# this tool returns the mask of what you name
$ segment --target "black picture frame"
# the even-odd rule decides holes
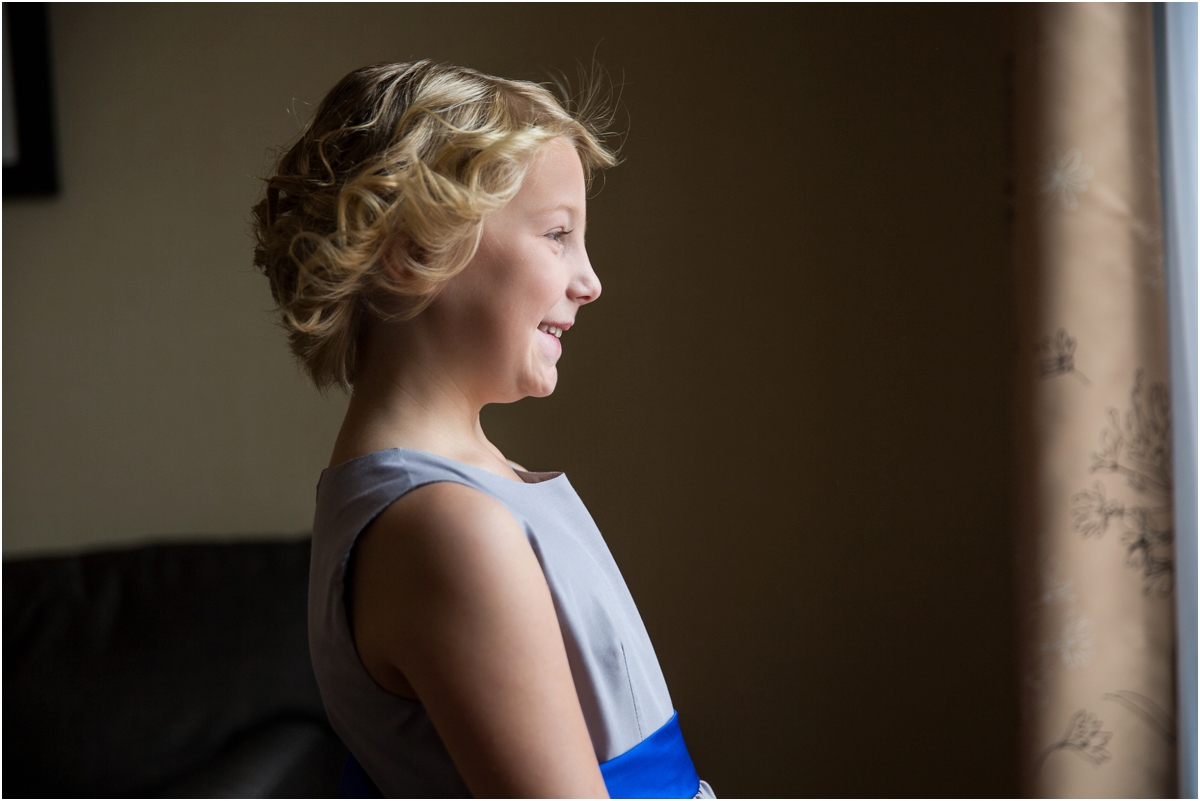
[[[45,3],[7,3],[3,3],[4,33],[11,60],[6,67],[11,67],[11,83],[5,83],[13,89],[16,112],[18,153],[15,163],[5,163],[3,170],[3,198],[57,196],[60,186],[55,129],[49,39],[48,9]]]

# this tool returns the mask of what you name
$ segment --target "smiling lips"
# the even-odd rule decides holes
[[[557,338],[561,338],[563,332],[569,328],[572,324],[570,323],[543,323],[538,326],[538,330],[551,335]]]

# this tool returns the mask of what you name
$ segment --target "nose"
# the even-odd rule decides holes
[[[599,278],[595,273],[585,252],[583,255],[581,267],[568,287],[568,296],[581,306],[592,302],[600,296],[602,289]]]

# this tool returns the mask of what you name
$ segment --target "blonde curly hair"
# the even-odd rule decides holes
[[[354,386],[360,337],[371,319],[411,319],[427,307],[442,286],[469,263],[478,247],[484,219],[510,201],[519,189],[533,154],[553,139],[566,136],[577,149],[587,178],[616,163],[615,153],[605,145],[603,127],[609,120],[593,73],[578,98],[561,102],[543,85],[494,77],[466,68],[427,61],[377,64],[350,72],[326,96],[296,142],[280,157],[273,175],[265,181],[265,197],[253,208],[254,264],[266,274],[292,351],[318,388]]]

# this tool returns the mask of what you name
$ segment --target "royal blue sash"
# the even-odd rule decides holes
[[[700,780],[685,744],[678,722],[678,715],[675,711],[670,720],[659,729],[633,748],[599,766],[610,798],[668,798],[691,799],[698,793]],[[343,770],[339,789],[341,798],[382,798],[382,795],[351,753]]]
[[[700,780],[684,741],[678,722],[678,715],[675,711],[669,721],[639,744],[619,756],[599,764],[610,798],[693,798],[699,790]]]

